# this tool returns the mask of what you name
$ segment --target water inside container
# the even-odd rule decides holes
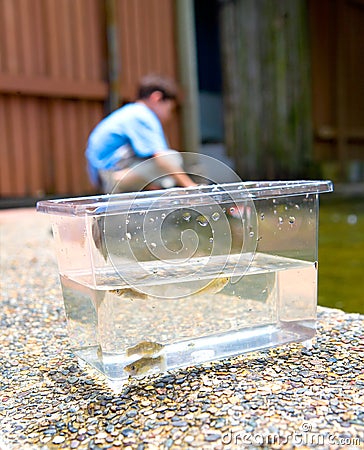
[[[140,280],[136,287],[117,282],[118,276],[113,272],[103,274],[104,282],[95,288],[87,284],[88,274],[62,275],[61,279],[70,336],[74,352],[112,379],[124,379],[131,375],[138,376],[238,354],[243,352],[293,341],[306,340],[313,336],[316,310],[316,284],[317,272],[315,263],[272,255],[256,253],[247,271],[240,272],[237,263],[242,255],[228,255],[222,272],[220,257],[206,265],[203,279],[192,279],[188,272],[184,277],[183,266],[176,266],[174,274],[168,269],[164,277],[158,277],[157,284],[153,283],[154,272],[162,273],[165,267],[161,261],[145,262],[145,270],[150,276]],[[195,258],[189,265],[202,265],[201,258]]]

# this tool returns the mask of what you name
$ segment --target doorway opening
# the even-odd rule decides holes
[[[194,0],[194,7],[198,81],[198,95],[200,116],[199,121],[201,141],[200,152],[215,158],[223,162],[233,169],[234,163],[227,155],[224,140],[223,97],[223,86],[221,64],[219,25],[219,5],[217,0]]]

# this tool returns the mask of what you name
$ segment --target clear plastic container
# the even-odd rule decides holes
[[[236,183],[189,188],[44,201],[38,202],[37,210],[51,215],[70,341],[74,353],[105,375],[112,387],[120,387],[130,375],[136,377],[232,356],[246,352],[293,342],[310,340],[315,334],[317,295],[318,194],[332,191],[332,183],[328,181],[285,181]]]

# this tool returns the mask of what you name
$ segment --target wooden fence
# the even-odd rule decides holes
[[[279,1],[265,0],[237,0],[233,2],[224,2],[220,11],[224,91],[226,143],[230,154],[235,159],[237,172],[244,179],[263,179],[292,178],[303,176],[312,153],[309,69],[310,64],[308,46],[306,0],[283,0]]]
[[[235,0],[222,2],[220,11],[225,111],[225,138],[230,154],[235,159],[237,171],[244,179],[265,177],[270,178],[310,176],[327,176],[336,180],[364,181],[364,39],[360,38],[364,25],[364,0],[259,0]]]
[[[178,62],[176,46],[176,5],[182,5],[184,1],[168,0],[0,0],[0,197],[32,197],[46,194],[65,195],[80,195],[93,192],[87,177],[84,153],[87,138],[91,130],[107,112],[113,93],[117,101],[133,99],[137,79],[147,72],[158,72],[177,78]],[[233,2],[220,2],[222,13],[223,50],[237,55],[225,59],[224,70],[230,69],[226,79],[230,84],[225,88],[226,104],[225,116],[227,120],[226,140],[242,173],[248,166],[252,177],[277,176],[284,172],[292,177],[307,157],[312,140],[298,139],[300,133],[309,136],[307,104],[299,99],[307,91],[305,62],[310,58],[313,92],[312,101],[313,159],[336,164],[339,170],[338,178],[346,179],[351,161],[364,160],[364,58],[364,40],[360,39],[364,22],[364,0],[301,0],[284,2],[237,0]],[[271,84],[282,90],[284,86],[282,75],[289,79],[294,90],[279,96],[285,99],[281,123],[282,133],[268,134],[269,128],[260,126],[275,109],[262,107],[258,115],[253,115],[258,106],[254,93]],[[306,55],[299,71],[295,73],[289,70],[293,55],[283,49],[299,38],[291,26],[293,17],[299,25],[303,15],[294,12],[299,5],[307,12],[310,25],[308,40],[311,44],[310,57]],[[260,47],[261,57],[254,60],[259,66],[253,67],[254,46],[261,45],[252,23],[262,28],[268,17],[269,8],[273,8],[273,40],[265,39]],[[167,131],[172,147],[180,148],[180,120],[177,116]],[[271,51],[281,57],[283,65],[271,64],[273,76],[269,78],[264,61]],[[291,120],[291,147],[282,139],[286,134],[287,119]],[[298,108],[306,108],[304,123],[296,120]],[[249,80],[236,91],[236,76]],[[258,71],[261,77],[249,79],[248,67]],[[294,169],[276,166],[276,157]],[[244,56],[252,55],[249,65],[244,64]],[[274,138],[277,142],[276,151],[269,148]],[[266,105],[273,101],[266,91]],[[247,22],[248,13],[253,15],[254,21]],[[267,150],[267,159],[262,152],[263,144]],[[266,6],[267,10],[257,8],[257,4]],[[226,38],[233,33],[234,41]],[[281,9],[286,4],[288,13]],[[307,142],[299,147],[296,142]],[[248,126],[254,120],[255,127]]]
[[[86,174],[84,151],[89,132],[107,112],[110,84],[108,27],[115,26],[119,75],[116,81],[120,100],[133,98],[137,79],[142,75],[152,71],[176,77],[176,59],[173,30],[174,17],[173,0],[118,0],[115,4],[114,24],[107,23],[107,7],[111,0],[0,0],[0,197],[41,196],[45,194],[76,195],[93,192]],[[173,146],[177,148],[179,140],[178,120],[167,131]]]
[[[362,167],[361,176],[364,180],[364,82],[364,39],[361,38],[364,26],[364,0],[309,0],[309,9],[311,45],[312,50],[311,55],[313,87],[313,120],[315,151],[316,160],[325,162],[333,167],[333,172],[329,173],[330,177],[342,179],[350,179],[350,164],[356,163]]]

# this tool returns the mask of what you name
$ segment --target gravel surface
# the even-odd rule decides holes
[[[81,369],[69,347],[55,255],[48,217],[29,209],[0,211],[0,265],[2,289],[1,300],[0,449],[174,449],[317,448],[321,449],[364,448],[364,316],[319,307],[318,333],[312,349],[308,350],[298,343],[221,361],[130,381],[119,394],[111,393],[102,377],[86,367]]]

